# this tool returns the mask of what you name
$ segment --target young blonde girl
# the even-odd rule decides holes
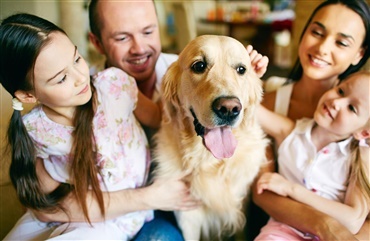
[[[257,180],[257,193],[261,194],[265,190],[270,190],[282,196],[286,196],[312,207],[336,219],[355,234],[359,231],[369,213],[370,187],[368,166],[370,161],[360,157],[359,146],[359,141],[369,138],[370,128],[369,124],[370,114],[370,72],[363,71],[351,75],[338,86],[326,92],[321,98],[312,119],[305,118],[295,122],[286,117],[272,112],[261,106],[258,113],[258,117],[263,129],[276,140],[278,147],[278,161],[279,173],[265,173]],[[311,234],[305,234],[286,225],[271,219],[255,240],[302,240],[315,237]]]
[[[64,31],[47,20],[28,14],[15,14],[3,20],[0,26],[0,80],[3,87],[12,95],[14,111],[8,129],[9,149],[11,153],[10,176],[20,201],[28,210],[4,240],[33,240],[60,239],[64,240],[99,239],[114,239],[125,240],[132,239],[144,224],[153,218],[153,209],[171,210],[178,209],[187,210],[198,206],[197,201],[190,197],[188,187],[180,178],[173,180],[159,180],[146,187],[146,183],[150,160],[149,147],[144,133],[134,114],[142,124],[158,127],[160,120],[160,109],[138,92],[135,80],[119,69],[111,68],[97,74],[91,82],[88,66]],[[34,103],[39,102],[31,111],[22,117],[22,103]]]
[[[265,93],[262,104],[267,108],[295,120],[305,117],[312,118],[319,100],[323,93],[332,88],[350,74],[360,70],[368,60],[370,53],[370,9],[366,0],[326,0],[317,2],[317,6],[309,18],[301,34],[298,49],[298,58],[288,78],[280,78],[287,83],[276,91]],[[355,238],[345,227],[329,216],[310,207],[300,203],[290,198],[279,196],[272,192],[265,191],[262,195],[257,195],[255,185],[253,185],[253,202],[261,208],[263,212],[252,205],[248,214],[255,221],[247,223],[246,235],[248,240],[253,240],[267,220],[265,212],[272,217],[306,232],[313,233],[323,240],[349,240]],[[364,229],[356,237],[363,235],[363,239],[369,239],[369,232]],[[276,166],[272,165],[267,171],[275,172]],[[274,165],[274,156],[269,152],[269,158]],[[291,210],[287,214],[286,210]],[[366,225],[370,224],[367,220]]]

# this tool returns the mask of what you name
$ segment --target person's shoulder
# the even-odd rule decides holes
[[[162,51],[159,57],[161,58],[173,60],[177,60],[178,59],[178,55],[177,54],[169,53],[164,53]]]
[[[283,77],[276,76],[272,76],[263,82],[264,84],[264,90],[267,94],[269,92],[273,92],[275,91],[281,87],[287,82],[287,78]]]
[[[97,72],[94,76],[95,77],[105,76],[116,75],[126,75],[128,74],[119,68],[115,67],[110,67],[108,68],[107,68],[101,71]]]
[[[157,66],[158,64],[161,65],[168,66],[172,64],[173,62],[177,61],[178,57],[178,55],[177,54],[165,53],[161,53],[159,56],[157,62]]]
[[[97,92],[98,98],[99,98],[107,102],[118,100],[124,98],[121,96],[134,96],[136,98],[138,89],[136,83],[135,79],[120,69],[115,67],[110,67],[98,73],[93,77],[92,82]]]
[[[306,131],[311,129],[314,125],[315,122],[313,118],[309,118],[303,117],[303,118],[296,120],[296,130],[301,133],[305,133]]]
[[[96,83],[103,82],[101,81],[107,82],[107,80],[116,81],[132,82],[134,81],[133,77],[132,77],[125,72],[119,68],[114,67],[110,67],[108,68],[103,70],[99,72],[93,76],[94,82]]]
[[[36,105],[27,113],[22,116],[23,122],[26,123],[31,123],[37,121],[38,118],[34,118],[36,117],[40,117],[42,112],[42,108],[41,105]]]
[[[63,131],[70,128],[63,125],[55,122],[48,118],[43,110],[41,105],[37,105],[27,113],[22,116],[22,119],[28,133],[35,141],[40,142],[46,142],[50,140],[47,138],[43,140],[45,136],[52,136],[56,133],[60,134],[62,130]]]
[[[267,108],[270,110],[275,111],[275,104],[277,100],[276,99],[278,95],[278,91],[281,96],[283,94],[289,96],[293,85],[292,83],[287,83],[288,79],[285,77],[271,76],[265,81],[264,82],[264,95],[263,99],[261,103]]]

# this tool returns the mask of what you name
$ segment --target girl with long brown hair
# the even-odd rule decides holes
[[[10,176],[20,201],[28,210],[4,240],[45,240],[50,238],[68,240],[95,239],[112,239],[127,240],[133,238],[145,222],[153,219],[153,209],[172,210],[187,210],[197,206],[197,201],[190,196],[188,188],[181,178],[174,180],[158,180],[146,187],[150,156],[147,139],[138,120],[145,125],[158,126],[160,121],[160,107],[149,101],[139,93],[134,79],[117,68],[109,68],[99,73],[91,80],[88,66],[64,31],[49,21],[30,14],[15,14],[3,20],[0,26],[0,80],[2,85],[13,97],[13,111],[8,130],[9,150],[11,154]],[[23,103],[37,103],[30,112],[22,116]]]

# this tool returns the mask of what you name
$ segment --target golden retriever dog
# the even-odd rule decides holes
[[[245,217],[243,213],[243,203],[251,183],[258,173],[261,165],[265,159],[265,147],[267,142],[255,116],[255,110],[262,97],[262,83],[253,70],[248,52],[242,44],[233,38],[224,36],[203,35],[190,42],[179,55],[179,59],[170,66],[163,79],[163,103],[164,109],[162,125],[155,137],[155,144],[154,155],[157,166],[155,172],[155,178],[168,178],[186,174],[186,180],[190,186],[191,193],[202,201],[202,207],[191,211],[175,212],[176,218],[186,240],[197,240],[201,238],[214,240],[226,234],[230,235],[242,228],[245,223]]]

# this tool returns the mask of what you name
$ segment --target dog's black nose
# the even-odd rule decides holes
[[[212,104],[212,109],[221,120],[222,123],[219,124],[227,124],[225,125],[231,124],[240,113],[242,106],[238,98],[234,97],[220,97],[216,99],[215,99],[213,103]]]

